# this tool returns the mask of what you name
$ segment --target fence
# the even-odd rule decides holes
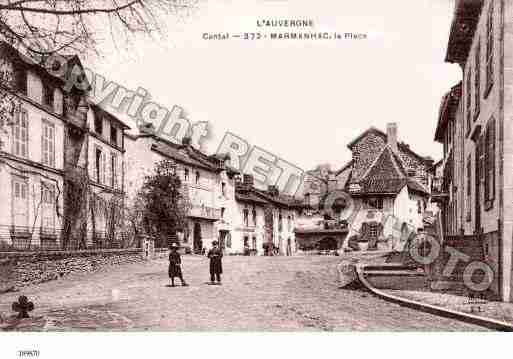
[[[113,235],[104,231],[83,231],[79,237],[69,235],[64,229],[58,228],[35,228],[19,226],[10,226],[0,225],[0,252],[13,251],[32,251],[96,249],[116,249],[141,248],[141,241],[132,234],[127,232],[118,232]]]

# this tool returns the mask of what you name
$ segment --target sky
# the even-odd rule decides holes
[[[103,56],[86,58],[86,66],[129,89],[145,88],[156,102],[170,109],[175,105],[183,106],[191,122],[208,121],[211,135],[202,148],[210,153],[215,152],[226,131],[234,133],[254,146],[258,146],[305,170],[311,169],[319,164],[330,163],[335,171],[352,158],[346,145],[372,125],[385,131],[387,122],[397,122],[399,140],[407,143],[419,154],[441,159],[441,146],[433,141],[441,97],[462,78],[459,66],[444,63],[449,30],[453,12],[453,0],[360,0],[356,1],[306,0],[263,0],[211,1],[203,0],[189,16],[170,16],[166,18],[166,39],[136,38],[129,48],[113,48],[109,41],[100,42]],[[256,27],[256,21],[262,19],[313,19],[315,31],[365,33],[366,40],[295,40],[203,40],[201,34],[224,32],[234,33],[275,31]],[[291,31],[295,29],[280,28],[276,31]]]

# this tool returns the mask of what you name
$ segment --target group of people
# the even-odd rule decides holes
[[[207,256],[210,261],[210,283],[221,285],[222,264],[222,260],[223,254],[221,249],[220,249],[217,241],[212,241],[212,248],[208,251]],[[178,250],[178,244],[173,242],[170,249],[169,260],[169,267],[168,271],[169,277],[171,281],[171,287],[175,287],[175,278],[179,278],[181,282],[182,286],[188,286],[183,277],[182,267],[181,262],[181,256]]]

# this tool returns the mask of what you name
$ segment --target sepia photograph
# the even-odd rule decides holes
[[[5,358],[83,358],[191,356],[305,357],[343,354],[374,357],[405,344],[403,355],[410,357],[430,332],[450,347],[465,342],[451,355],[480,356],[474,334],[513,331],[513,0],[361,0],[355,1],[251,0],[0,0],[0,357]],[[438,353],[425,350],[416,356],[430,358]]]

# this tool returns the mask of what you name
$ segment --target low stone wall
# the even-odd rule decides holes
[[[69,274],[79,272],[93,272],[104,266],[132,263],[142,261],[141,249],[118,249],[114,250],[99,250],[65,251],[21,252],[0,252],[0,294],[6,292],[19,290],[24,287],[49,281],[61,278]]]

